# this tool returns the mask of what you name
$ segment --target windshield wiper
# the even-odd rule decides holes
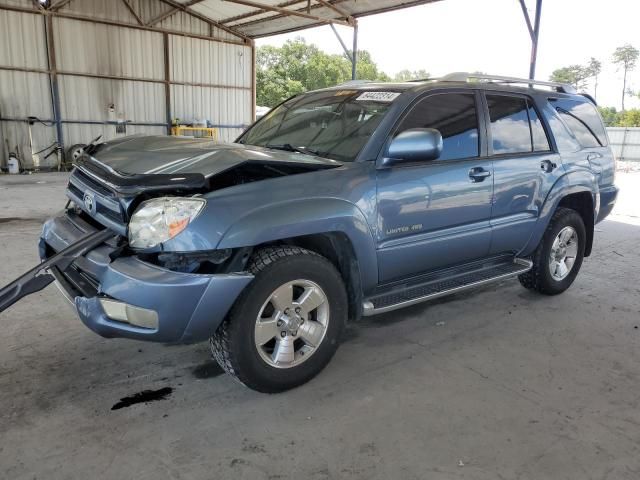
[[[333,158],[338,156],[337,155],[327,151],[322,151],[305,147],[297,147],[290,145],[292,144],[286,143],[288,144],[272,145],[269,144],[264,147],[273,149],[286,151],[300,153],[308,155],[320,157],[330,159],[339,160],[339,158]]]
[[[314,151],[307,149],[304,147],[296,147],[288,143],[285,144],[275,145],[268,144],[264,147],[273,149],[300,153],[308,155],[318,155]]]

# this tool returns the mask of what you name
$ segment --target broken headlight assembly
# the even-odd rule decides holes
[[[129,223],[128,234],[130,247],[140,249],[152,248],[179,235],[202,210],[206,202],[204,199],[196,198],[168,197],[159,197],[142,202],[133,214]]]

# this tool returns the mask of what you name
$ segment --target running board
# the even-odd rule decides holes
[[[448,276],[433,275],[432,279],[424,278],[423,282],[399,285],[366,299],[363,303],[363,316],[369,316],[387,312],[408,306],[438,298],[483,285],[502,280],[515,277],[530,270],[533,264],[530,260],[512,257],[509,261],[498,263],[486,264],[478,263],[475,268],[471,270],[467,268],[464,272]]]

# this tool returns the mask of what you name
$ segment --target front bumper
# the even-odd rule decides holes
[[[191,343],[205,340],[215,332],[240,293],[252,279],[253,275],[241,273],[204,275],[174,272],[143,261],[134,256],[118,256],[118,246],[111,242],[105,242],[77,259],[65,272],[54,269],[53,273],[63,293],[74,302],[79,317],[87,327],[104,337],[119,337],[167,343]],[[58,252],[96,229],[73,214],[68,213],[46,221],[40,240],[40,255],[43,260],[53,252]],[[144,328],[110,318],[100,302],[100,298],[110,298],[131,306],[157,312],[157,328]]]

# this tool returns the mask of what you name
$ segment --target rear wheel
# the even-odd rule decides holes
[[[343,281],[338,271],[327,259],[310,251],[296,247],[283,246],[266,248],[255,253],[249,263],[249,269],[256,277],[239,298],[226,319],[211,339],[211,347],[214,358],[225,371],[250,388],[263,392],[272,393],[283,391],[305,383],[319,373],[327,364],[335,352],[347,317],[347,298]]]
[[[531,270],[519,276],[520,283],[527,288],[549,295],[554,295],[564,292],[574,281],[580,269],[583,259],[586,242],[586,230],[581,216],[572,209],[559,208],[553,216],[541,241],[532,258],[534,264]]]

